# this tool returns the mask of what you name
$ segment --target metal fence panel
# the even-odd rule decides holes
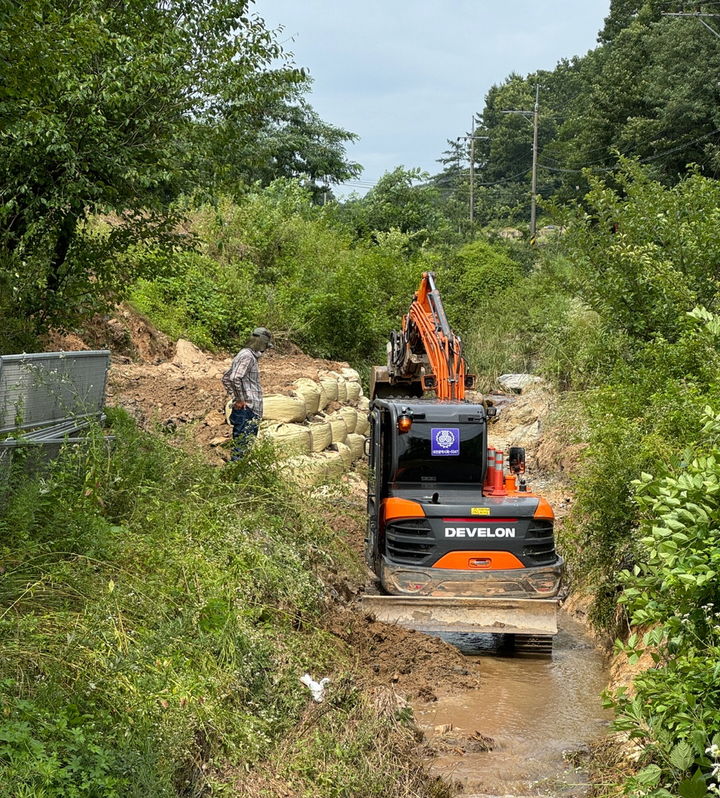
[[[0,433],[29,428],[86,415],[100,414],[103,408],[110,354],[108,350],[93,351],[25,354],[0,356]]]

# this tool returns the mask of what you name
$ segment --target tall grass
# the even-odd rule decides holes
[[[109,450],[99,434],[85,447],[67,450],[49,471],[29,475],[18,461],[0,504],[0,777],[3,794],[15,796],[154,796],[199,795],[228,783],[225,773],[239,767],[246,773],[272,759],[282,741],[307,710],[309,696],[297,679],[304,672],[342,674],[351,658],[320,625],[327,598],[319,571],[343,567],[347,551],[313,511],[310,502],[279,481],[269,454],[260,447],[240,464],[216,470],[159,438],[140,432],[124,414],[114,413],[115,445]],[[312,768],[292,768],[293,757],[284,763],[301,789],[310,795],[356,795],[343,787],[364,778],[342,751],[323,751]],[[370,756],[388,722],[369,712],[361,697],[345,690],[327,707],[332,725],[356,724],[359,737],[353,741]],[[392,772],[383,790],[368,778],[362,795],[394,795]],[[305,750],[297,761],[315,758]]]

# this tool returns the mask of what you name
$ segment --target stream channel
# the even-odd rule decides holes
[[[467,668],[479,668],[483,683],[479,689],[444,695],[439,692],[437,702],[414,704],[416,720],[436,754],[428,763],[432,772],[462,785],[462,796],[557,796],[561,798],[575,798],[588,794],[588,774],[582,770],[582,756],[589,744],[606,734],[611,713],[603,708],[600,695],[607,685],[607,674],[604,660],[580,625],[562,611],[551,657],[502,655],[491,636],[445,635],[446,640],[458,646],[467,657]],[[475,751],[465,746],[465,753],[456,741],[471,738],[490,738],[491,751]]]

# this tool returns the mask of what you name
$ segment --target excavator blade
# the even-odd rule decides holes
[[[363,610],[372,613],[377,620],[402,626],[429,633],[452,632],[475,634],[484,633],[532,636],[551,636],[557,633],[558,599],[517,599],[495,598],[365,595],[361,598]]]

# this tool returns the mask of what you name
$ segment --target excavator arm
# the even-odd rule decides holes
[[[449,326],[439,292],[436,287],[433,272],[425,272],[407,314],[403,316],[401,332],[392,332],[388,347],[388,366],[373,368],[371,392],[372,398],[403,395],[420,397],[426,391],[434,391],[438,399],[460,401],[464,399],[465,389],[474,387],[475,377],[467,373],[466,364],[462,354],[462,341]]]

